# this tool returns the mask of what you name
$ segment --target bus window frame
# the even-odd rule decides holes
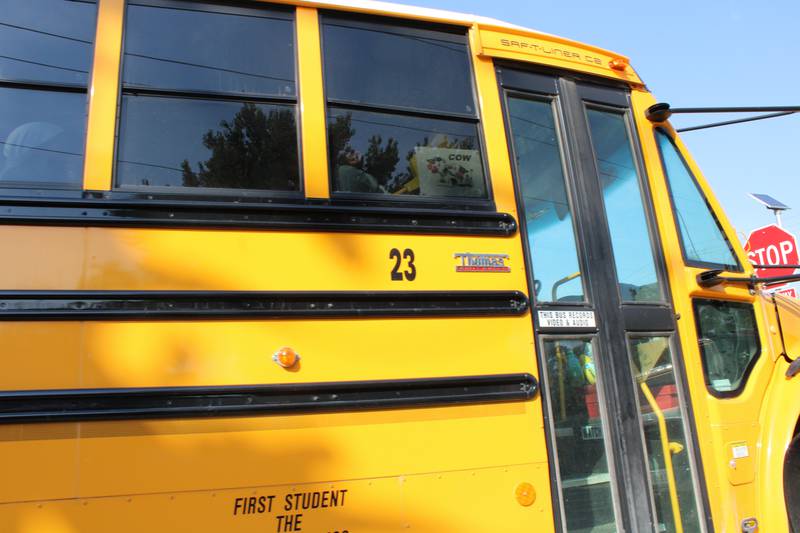
[[[470,28],[463,26],[413,20],[381,15],[370,15],[326,9],[319,9],[319,33],[322,68],[322,88],[325,112],[325,151],[328,158],[330,201],[337,205],[357,205],[441,209],[458,209],[496,211],[491,175],[489,169],[483,123],[483,114],[477,87],[476,71],[473,62],[474,57],[469,37]],[[335,174],[334,161],[330,159],[328,134],[329,128],[329,108],[344,109],[453,121],[475,125],[486,193],[483,198],[459,197],[426,197],[419,195],[400,195],[335,191],[334,185]],[[327,95],[324,26],[327,20],[334,20],[344,27],[360,29],[383,28],[388,26],[394,29],[394,33],[416,36],[430,36],[430,31],[462,37],[465,48],[474,114],[414,109],[398,106],[362,103],[338,99],[330,99]],[[462,44],[461,39],[453,39],[453,43]]]
[[[658,154],[660,167],[667,187],[671,211],[680,246],[682,260],[686,266],[707,269],[719,269],[730,272],[743,273],[744,269],[728,235],[723,228],[719,218],[709,202],[707,196],[676,142],[674,138],[666,128],[660,127],[652,128],[654,140]],[[658,139],[659,132],[665,135],[676,152],[705,204],[727,245],[732,257],[736,261],[736,265],[723,264],[712,262],[691,260],[687,258],[685,242],[681,231],[677,209],[675,203],[671,181],[664,161],[664,157]]]
[[[759,329],[754,302],[745,300],[710,297],[695,297],[691,299],[692,305],[693,318],[695,326],[695,335],[703,373],[704,383],[709,394],[718,399],[731,399],[740,396],[748,385],[750,376],[756,364],[761,358],[764,351]],[[751,310],[753,316],[754,330],[754,337],[756,341],[757,349],[755,354],[751,357],[749,362],[743,373],[738,388],[727,391],[720,391],[713,388],[709,381],[706,359],[702,348],[699,343],[701,336],[700,323],[698,311],[698,305],[704,302],[721,302],[747,308]]]
[[[120,49],[119,76],[119,87],[117,97],[113,162],[111,181],[111,192],[144,201],[156,199],[181,201],[197,199],[203,201],[226,202],[270,202],[274,200],[290,201],[301,201],[305,199],[305,188],[301,126],[301,93],[298,57],[298,39],[296,6],[271,3],[251,3],[233,2],[227,5],[221,0],[126,0],[123,21],[123,35]],[[293,105],[295,121],[295,136],[297,143],[298,190],[287,190],[162,186],[130,185],[120,185],[118,181],[118,169],[122,119],[122,103],[124,95],[181,99],[264,104]],[[292,59],[295,78],[295,96],[291,97],[275,95],[269,96],[259,96],[215,91],[150,88],[135,86],[126,86],[123,80],[125,64],[125,37],[128,21],[128,8],[131,4],[152,7],[164,7],[174,9],[187,9],[183,6],[202,5],[204,9],[192,10],[222,15],[231,14],[250,16],[254,13],[265,12],[272,14],[283,14],[287,16],[262,16],[258,18],[280,18],[292,23],[294,55]]]
[[[95,16],[94,29],[89,58],[90,58],[86,84],[82,85],[67,83],[38,81],[31,79],[27,80],[9,79],[0,78],[0,88],[76,94],[84,94],[84,123],[83,148],[81,171],[82,175],[86,165],[86,150],[91,90],[95,64],[97,33],[99,24],[99,5],[102,0],[87,0],[95,6]],[[18,187],[4,185],[0,187],[0,193],[4,196],[27,196],[32,193],[37,196],[45,194],[55,196],[65,196],[72,197],[72,193],[81,194],[84,189],[83,177],[75,184],[53,182],[53,185],[40,183],[35,186],[28,186],[22,185]]]

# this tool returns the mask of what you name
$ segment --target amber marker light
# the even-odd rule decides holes
[[[622,58],[613,58],[609,63],[609,67],[614,70],[621,71],[625,71],[628,66],[628,61]]]
[[[533,504],[536,498],[536,493],[533,485],[527,482],[523,482],[518,485],[515,490],[515,495],[517,500],[520,505],[525,506],[529,506]]]
[[[279,365],[284,368],[291,368],[295,366],[300,359],[300,355],[291,347],[282,347],[272,355],[273,360]]]

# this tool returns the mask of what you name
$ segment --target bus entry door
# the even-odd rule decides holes
[[[686,402],[673,312],[650,205],[644,170],[635,141],[627,91],[514,68],[500,67],[498,72],[515,177],[543,389],[551,463],[555,514],[564,532],[654,531],[679,533],[705,530],[691,420]]]

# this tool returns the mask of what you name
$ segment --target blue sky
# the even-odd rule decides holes
[[[706,0],[662,2],[632,1],[603,2],[582,0],[567,2],[535,2],[515,0],[400,0],[405,3],[494,17],[531,28],[607,48],[630,57],[633,65],[658,100],[670,103],[673,107],[769,105],[800,105],[800,0],[766,0],[762,3],[738,0]],[[800,113],[785,117],[682,134],[683,139],[714,190],[742,241],[751,230],[774,222],[772,214],[750,198],[748,192],[768,193],[794,208],[784,214],[784,227],[800,238]],[[671,121],[677,128],[732,118],[726,115],[676,115]]]

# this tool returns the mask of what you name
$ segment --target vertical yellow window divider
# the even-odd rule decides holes
[[[112,185],[115,139],[116,111],[118,99],[125,0],[100,0],[98,6],[97,27],[91,83],[89,89],[88,119],[83,180],[84,189],[93,190],[110,190]]]
[[[501,106],[501,95],[497,84],[495,68],[492,58],[483,56],[483,52],[479,25],[473,25],[468,33],[476,86],[477,97],[479,109],[480,126],[483,130],[487,157],[487,165],[492,181],[493,196],[498,211],[512,213],[516,217],[516,202],[504,126],[504,118]]]
[[[299,103],[304,184],[306,198],[330,198],[330,189],[328,176],[327,137],[325,118],[325,101],[323,83],[319,17],[316,8],[297,7],[296,16],[297,49],[299,89]]]

